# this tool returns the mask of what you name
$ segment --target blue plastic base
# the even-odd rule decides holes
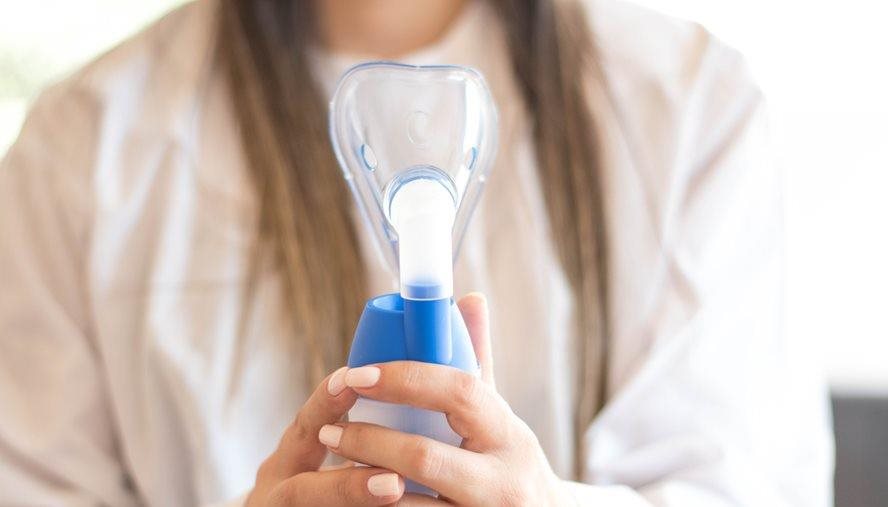
[[[458,308],[451,299],[426,301],[406,301],[398,294],[388,294],[368,300],[358,324],[348,361],[349,368],[398,360],[415,360],[451,366],[477,374],[478,365],[467,329]],[[349,420],[379,424],[397,430],[421,435],[454,445],[459,445],[460,436],[453,432],[443,414],[407,406],[397,405],[360,398],[349,413]],[[435,495],[433,490],[408,480],[405,487],[408,492]]]
[[[465,371],[476,372],[478,366],[467,329],[460,313],[452,299],[425,301],[405,301],[398,293],[373,297],[367,303],[357,326],[347,365],[353,367],[382,362],[401,360],[413,360],[453,366]]]

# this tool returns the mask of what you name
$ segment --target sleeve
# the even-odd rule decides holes
[[[136,500],[117,451],[101,361],[90,335],[90,312],[88,290],[85,281],[85,267],[87,263],[90,179],[82,170],[90,166],[95,144],[91,138],[97,121],[87,101],[70,93],[61,100],[48,99],[49,92],[33,108],[18,139],[0,165],[0,355],[0,505],[136,505]]]
[[[121,453],[109,396],[108,382],[100,350],[92,333],[92,309],[89,288],[91,225],[96,199],[92,189],[95,169],[101,165],[103,138],[115,135],[105,131],[100,108],[92,93],[80,92],[68,81],[44,93],[31,110],[20,135],[0,164],[0,505],[74,506],[99,505],[125,506],[142,504]],[[216,506],[233,507],[244,505],[246,494]]]
[[[824,507],[831,505],[832,443],[826,392],[812,365],[811,344],[789,342],[783,331],[783,259],[782,174],[770,163],[763,98],[749,79],[740,58],[733,58],[739,65],[721,63],[685,106],[676,160],[688,160],[676,179],[678,190],[667,213],[664,252],[665,275],[659,287],[655,311],[642,323],[653,343],[640,365],[616,391],[585,434],[585,484],[568,483],[579,505],[619,507],[766,506]]]

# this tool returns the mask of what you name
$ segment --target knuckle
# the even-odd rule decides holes
[[[425,378],[425,374],[423,369],[418,363],[406,362],[402,374],[402,381],[405,389],[411,392],[417,392],[421,390],[421,386],[424,384]]]
[[[310,432],[309,428],[310,424],[304,413],[300,412],[292,423],[287,435],[288,438],[292,444],[305,441],[310,437]]]
[[[347,423],[341,425],[343,430],[339,442],[337,449],[337,452],[345,452],[356,446],[352,443],[362,442],[365,434],[366,434],[366,429],[363,424]]]
[[[291,457],[295,464],[300,463],[311,458],[316,451],[312,444],[318,439],[317,430],[313,430],[312,424],[307,417],[300,413],[287,429],[281,441],[279,449],[285,450],[284,454]]]
[[[303,496],[303,488],[301,478],[297,475],[276,485],[269,493],[267,499],[267,504],[273,506],[297,505],[297,500]]]
[[[258,468],[256,476],[256,481],[258,482],[266,478],[271,477],[277,475],[277,465],[274,453],[261,462]]]
[[[505,446],[510,449],[534,449],[539,447],[539,443],[536,435],[525,422],[516,416],[512,416],[507,423],[502,425],[499,429],[499,435],[497,439],[497,446]]]
[[[535,432],[529,427],[525,421],[516,416],[514,419],[514,424],[510,425],[511,430],[510,433],[510,438],[515,441],[520,442],[531,448],[538,448],[540,445],[538,438]]]
[[[424,438],[416,438],[411,445],[411,453],[410,466],[414,471],[420,482],[434,480],[439,477],[443,464],[443,456],[431,442]]]
[[[456,384],[456,391],[453,396],[458,404],[468,410],[475,410],[481,407],[486,396],[486,385],[473,375],[467,374],[461,374]]]
[[[343,501],[344,501],[349,497],[348,485],[347,481],[335,481],[333,489],[333,493],[335,497]]]
[[[334,495],[341,500],[343,504],[350,505],[359,504],[362,496],[360,493],[360,486],[356,477],[359,474],[349,474],[349,479],[339,480],[335,482],[334,491]]]
[[[379,439],[378,433],[379,427],[371,423],[347,423],[342,425],[343,430],[337,450],[340,453],[360,453],[365,451],[371,444]]]
[[[354,469],[349,473],[348,480],[341,482],[344,485],[343,498],[348,505],[356,505],[363,504],[370,494],[367,488],[367,482],[368,476],[364,467]]]

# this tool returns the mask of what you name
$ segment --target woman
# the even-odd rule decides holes
[[[615,2],[399,0],[313,2],[208,0],[186,5],[42,95],[0,172],[0,376],[0,503],[53,505],[363,505],[816,506],[829,504],[830,442],[822,389],[781,339],[779,178],[763,157],[762,99],[739,57],[698,27]],[[487,76],[500,111],[501,137],[498,159],[456,267],[457,290],[486,292],[459,301],[484,371],[480,380],[443,367],[401,362],[351,370],[338,368],[363,300],[393,288],[391,275],[368,247],[369,233],[356,221],[326,139],[325,106],[338,76],[351,64],[373,58],[470,65]],[[441,410],[464,440],[461,450],[376,427],[340,422],[358,395]],[[404,478],[417,480],[443,493],[438,499],[403,494]],[[321,467],[327,452],[374,467]]]

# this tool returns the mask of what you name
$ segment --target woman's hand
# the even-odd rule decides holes
[[[352,466],[325,470],[319,468],[327,453],[327,448],[318,441],[318,433],[324,425],[340,420],[356,401],[357,395],[343,384],[346,368],[341,368],[324,380],[317,388],[285,432],[276,451],[265,460],[258,471],[255,485],[246,502],[246,507],[293,506],[319,507],[374,506],[391,505],[403,496],[404,482],[397,474],[377,468],[357,467]]]
[[[467,324],[482,370],[480,378],[453,368],[408,361],[394,362],[352,369],[345,374],[345,384],[361,395],[369,398],[443,412],[454,431],[464,438],[460,449],[423,437],[364,423],[334,423],[319,428],[318,439],[333,452],[348,459],[390,470],[438,491],[442,497],[438,499],[417,495],[406,495],[397,505],[434,506],[454,505],[467,506],[563,506],[572,504],[561,482],[551,469],[535,436],[525,423],[516,416],[495,388],[492,373],[486,301],[479,295],[469,295],[460,300],[459,305]]]

